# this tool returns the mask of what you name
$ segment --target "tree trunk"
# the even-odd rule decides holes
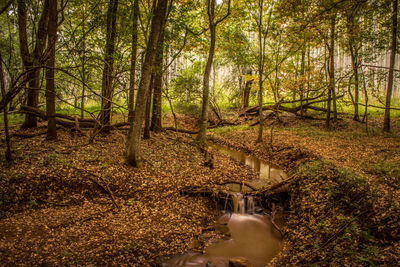
[[[40,73],[40,69],[36,68],[37,66],[41,65],[43,58],[43,50],[46,42],[47,34],[49,0],[45,0],[42,13],[39,21],[34,50],[31,54],[28,47],[27,26],[27,18],[28,18],[26,5],[26,1],[22,0],[18,0],[17,4],[18,6],[18,22],[20,45],[20,52],[23,64],[27,72],[28,80],[27,105],[33,107],[37,107],[39,101]],[[23,122],[22,128],[32,128],[37,126],[37,118],[31,114],[26,114],[24,124]]]
[[[359,79],[358,64],[359,66],[358,57],[358,50],[355,38],[354,39],[355,29],[355,23],[354,16],[350,16],[348,19],[347,29],[348,41],[348,46],[350,51],[351,63],[353,71],[354,79],[354,99],[353,103],[354,107],[354,115],[353,120],[358,121],[360,120],[359,115]]]
[[[142,66],[142,71],[140,83],[139,85],[135,111],[133,121],[132,121],[128,135],[127,142],[126,157],[127,163],[133,166],[140,167],[141,165],[141,158],[140,139],[142,131],[142,127],[145,114],[145,108],[148,95],[152,71],[157,49],[157,45],[162,26],[163,21],[165,17],[168,0],[159,0],[152,19],[150,36],[147,46],[145,60]]]
[[[256,141],[257,143],[261,143],[262,142],[263,132],[263,126],[264,122],[263,113],[263,79],[264,57],[264,48],[262,28],[263,8],[263,0],[259,0],[259,10],[260,14],[258,26],[259,56],[259,61],[258,65],[259,71],[259,90],[258,94],[259,116],[259,123],[258,136]],[[276,101],[276,96],[275,99]]]
[[[248,107],[249,105],[249,98],[252,84],[254,80],[254,79],[250,78],[252,79],[246,79],[245,85],[242,92],[242,99],[241,108],[244,109]],[[246,75],[252,75],[252,70],[250,69],[248,69]]]
[[[213,60],[215,51],[216,33],[216,25],[214,21],[215,13],[215,0],[208,0],[207,3],[209,23],[210,33],[210,43],[209,52],[204,74],[203,81],[203,89],[202,106],[202,110],[200,124],[200,130],[196,138],[197,142],[203,143],[205,140],[206,131],[208,126],[208,113],[209,103],[210,81],[210,77]]]
[[[337,15],[336,12],[332,18],[331,25],[331,34],[332,32],[331,41],[331,60],[330,65],[331,73],[330,82],[330,86],[332,94],[333,114],[333,121],[337,123],[337,101],[336,97],[335,78],[335,45],[336,17]]]
[[[86,72],[85,68],[86,60],[86,40],[85,27],[85,23],[86,17],[85,19],[86,13],[86,0],[84,0],[83,5],[83,13],[82,32],[82,55],[81,59],[82,69],[82,83],[81,102],[81,118],[84,118],[85,101],[86,81]]]
[[[305,59],[306,49],[305,46],[302,50],[301,57],[301,65],[300,74],[301,78],[300,93],[300,103],[301,107],[300,114],[302,118],[304,115],[303,103],[305,87],[304,81],[305,69]]]
[[[351,40],[349,46],[350,46],[351,62],[353,70],[354,78],[354,115],[353,119],[356,121],[359,121],[359,104],[358,106],[359,100],[359,82],[358,63],[358,54],[356,49],[354,49],[353,44],[354,41]]]
[[[151,130],[155,132],[160,132],[162,129],[162,94],[163,72],[163,67],[164,45],[164,30],[163,28],[160,34],[160,38],[158,43],[157,52],[155,63],[155,67],[153,85],[153,105],[151,123]]]
[[[326,127],[328,128],[330,127],[331,105],[332,99],[334,103],[333,102],[334,111],[337,117],[337,112],[335,112],[336,108],[335,109],[336,105],[335,90],[335,75],[334,54],[335,36],[336,14],[334,14],[331,21],[330,43],[329,46],[329,71],[328,69],[329,77],[329,82],[328,95],[327,108]]]
[[[47,49],[49,53],[49,58],[46,65],[46,109],[48,121],[47,136],[48,140],[57,138],[56,126],[55,107],[55,83],[54,78],[55,56],[55,51],[57,36],[57,26],[58,22],[57,9],[57,0],[49,0],[49,9],[48,32],[48,45]]]
[[[145,121],[143,138],[146,139],[150,139],[150,124],[151,116],[150,118],[151,111],[152,97],[154,82],[154,70],[156,67],[155,63],[153,67],[153,72],[150,83],[148,96],[147,98],[145,110]]]
[[[116,33],[116,21],[118,4],[118,0],[110,0],[107,13],[107,31],[105,52],[104,63],[103,75],[102,80],[102,107],[100,115],[100,121],[102,125],[102,132],[107,133],[110,131],[111,111],[111,105],[113,93],[113,72],[114,56]]]
[[[129,93],[128,108],[129,112],[128,117],[130,123],[132,123],[133,119],[134,109],[135,98],[136,76],[136,67],[137,55],[138,33],[138,29],[137,31],[138,26],[139,4],[139,0],[135,0],[134,3],[133,10],[132,33],[132,44],[131,59],[130,76]]]
[[[5,157],[8,162],[12,161],[12,155],[11,150],[9,130],[8,123],[8,106],[6,103],[3,107],[4,117],[4,125],[6,141],[6,146]],[[5,75],[3,69],[3,63],[1,52],[0,55],[0,84],[1,88],[2,98],[5,99],[6,95],[6,88]]]
[[[395,60],[397,44],[397,22],[398,4],[398,0],[393,0],[392,5],[393,12],[392,17],[392,41],[389,67],[388,82],[387,86],[385,111],[383,132],[390,132],[390,116],[391,98],[393,89],[394,73]]]

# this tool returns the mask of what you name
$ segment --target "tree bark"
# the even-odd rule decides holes
[[[350,14],[350,17],[348,18],[347,29],[348,41],[348,45],[350,53],[352,69],[353,69],[354,81],[354,99],[353,103],[354,107],[354,113],[353,120],[358,121],[360,120],[359,115],[359,104],[358,106],[359,98],[359,75],[358,68],[359,64],[358,59],[358,49],[355,38],[354,39],[355,29],[355,21],[354,15]]]
[[[301,66],[300,73],[302,81],[301,80],[300,91],[300,103],[301,107],[300,114],[302,116],[304,116],[303,102],[304,96],[305,86],[304,82],[305,68],[305,58],[306,50],[305,46],[302,50],[301,57]]]
[[[86,17],[85,19],[86,13],[86,0],[84,0],[83,3],[83,12],[82,31],[82,55],[81,59],[82,69],[82,83],[81,102],[81,118],[84,118],[85,101],[86,81],[86,71],[85,67],[86,61],[86,43],[85,24]]]
[[[335,48],[336,28],[336,18],[337,14],[335,13],[332,18],[331,23],[331,34],[332,32],[331,41],[331,47],[332,45],[331,52],[331,58],[330,67],[331,71],[330,86],[332,94],[333,114],[333,121],[337,123],[337,101],[336,97],[335,78]]]
[[[139,85],[135,111],[133,120],[131,124],[127,139],[126,158],[128,164],[136,167],[140,167],[142,162],[141,155],[140,139],[142,131],[142,127],[145,114],[145,108],[148,95],[152,71],[157,49],[157,45],[162,26],[163,21],[165,17],[167,4],[168,0],[159,0],[152,19],[150,35],[146,50],[145,60],[142,66],[142,71],[140,83]]]
[[[31,53],[28,48],[27,21],[28,16],[27,13],[26,1],[22,0],[18,0],[17,4],[18,6],[18,22],[20,45],[20,51],[23,64],[26,71],[28,71],[27,75],[29,87],[27,93],[27,105],[33,107],[37,107],[39,102],[40,70],[37,66],[41,65],[43,58],[43,50],[46,42],[47,34],[49,0],[45,0],[42,13],[38,24],[38,28],[33,52]],[[32,128],[37,126],[37,118],[30,114],[26,114],[24,124],[23,122],[22,128]]]
[[[135,96],[136,78],[136,65],[137,59],[138,29],[137,31],[138,26],[139,4],[139,0],[135,0],[134,3],[133,9],[132,32],[132,44],[131,59],[130,76],[129,93],[128,108],[129,112],[128,117],[129,122],[132,123],[133,119],[134,111]]]
[[[116,29],[116,21],[118,5],[118,0],[110,0],[107,13],[107,24],[106,43],[104,61],[104,65],[102,81],[102,107],[100,115],[100,121],[102,125],[102,132],[107,134],[110,130],[111,110],[112,99],[113,93],[113,76],[114,54],[115,49]]]
[[[392,39],[390,59],[389,68],[388,81],[386,95],[386,100],[384,122],[383,131],[386,132],[390,132],[390,116],[391,98],[393,89],[394,75],[395,58],[396,54],[397,42],[398,35],[397,37],[397,22],[398,4],[398,0],[393,0],[392,5]]]
[[[8,106],[6,103],[3,107],[4,117],[4,125],[6,141],[6,146],[5,157],[8,162],[12,161],[11,145],[8,123]],[[3,63],[1,52],[0,53],[0,81],[1,91],[3,99],[5,99],[6,95],[6,88],[5,75],[3,69]]]
[[[259,123],[258,136],[256,142],[261,144],[263,135],[264,118],[262,113],[263,109],[263,79],[264,57],[264,50],[265,46],[264,46],[262,29],[263,7],[263,0],[259,0],[259,10],[260,14],[258,25],[259,57],[258,67],[259,69],[259,90],[258,94],[259,116]]]
[[[57,26],[58,22],[57,9],[57,0],[49,0],[49,9],[48,32],[48,45],[47,49],[49,54],[49,58],[46,65],[47,66],[46,71],[46,112],[48,120],[47,137],[48,140],[55,139],[57,138],[56,126],[55,107],[55,83],[54,78],[55,56],[55,51],[57,36]]]
[[[334,55],[335,37],[336,15],[335,13],[332,17],[331,22],[330,40],[329,49],[329,70],[328,72],[329,76],[329,80],[328,97],[327,108],[326,127],[328,128],[330,127],[331,113],[331,105],[332,99],[334,103],[333,102],[334,111],[337,117],[337,112],[335,112],[336,108],[335,109],[336,103],[335,105],[336,100],[335,93],[335,72]]]
[[[249,99],[251,87],[254,80],[253,78],[246,80],[245,85],[242,92],[242,99],[241,108],[244,109],[248,107],[249,105]],[[252,75],[252,70],[250,69],[248,69],[246,75]]]
[[[155,67],[153,85],[153,107],[152,112],[151,125],[150,129],[155,132],[160,132],[162,129],[162,89],[163,79],[164,45],[164,30],[163,28],[160,34],[160,39],[158,43],[157,54],[156,56]]]
[[[153,71],[153,72],[150,83],[148,96],[147,98],[145,110],[145,121],[143,138],[146,139],[150,139],[150,119],[152,98],[154,79],[154,70],[156,67],[154,64]]]

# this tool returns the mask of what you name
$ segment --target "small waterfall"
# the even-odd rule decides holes
[[[242,195],[241,198],[239,200],[238,205],[239,203],[238,208],[238,213],[240,214],[244,214],[246,213],[245,200]]]
[[[232,199],[233,211],[233,213],[239,213],[241,204],[241,202],[243,199],[243,198],[242,194],[238,193],[235,193],[231,195]]]
[[[254,201],[253,196],[244,196],[240,193],[234,193],[232,194],[231,194],[233,210],[233,213],[244,214],[253,214],[255,209]]]
[[[253,214],[255,210],[254,199],[253,201],[253,196],[248,196],[247,199],[247,213],[249,214]]]

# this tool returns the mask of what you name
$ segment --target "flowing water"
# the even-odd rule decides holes
[[[276,230],[268,215],[254,214],[254,204],[252,196],[245,196],[239,193],[231,193],[232,205],[235,211],[231,214],[227,213],[220,217],[217,223],[223,225],[227,224],[230,236],[230,240],[221,241],[213,245],[209,246],[204,254],[194,253],[190,253],[180,256],[178,256],[163,264],[164,267],[200,267],[215,266],[228,267],[231,259],[245,259],[249,265],[247,266],[259,267],[263,266],[275,256],[281,250],[282,244],[282,239],[278,230]]]
[[[253,267],[263,266],[280,252],[282,245],[282,238],[279,232],[275,227],[268,215],[255,214],[255,204],[252,196],[239,193],[240,190],[238,185],[231,185],[231,201],[232,213],[226,213],[218,219],[215,229],[226,229],[230,236],[230,240],[220,241],[215,244],[208,247],[204,254],[194,253],[189,253],[179,256],[173,258],[167,262],[161,265],[165,267],[196,267],[217,266],[226,267],[230,266],[229,262],[233,259],[243,258]],[[223,153],[251,167],[260,174],[258,179],[246,182],[256,188],[260,188],[267,185],[276,183],[287,177],[285,173],[277,167],[270,164],[255,157],[215,144],[208,144]],[[282,225],[282,218],[278,215],[275,224]]]
[[[245,154],[245,153],[228,148],[224,146],[218,145],[214,143],[206,143],[210,146],[214,148],[223,154],[227,155],[236,160],[249,166],[257,172],[259,173],[259,179],[251,181],[252,186],[258,188],[266,185],[267,184],[272,184],[277,183],[287,178],[286,174],[283,170],[276,166],[272,164],[253,156]]]

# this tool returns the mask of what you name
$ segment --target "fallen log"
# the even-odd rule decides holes
[[[96,121],[95,119],[85,118],[87,119],[78,118],[75,116],[71,116],[63,114],[57,113],[56,114],[56,124],[60,125],[66,128],[72,128],[76,129],[81,128],[92,128],[96,125]],[[47,116],[45,112],[39,109],[27,106],[21,106],[20,113],[27,113],[32,114],[42,119],[47,121]],[[119,122],[121,123],[117,123],[110,126],[112,128],[117,128],[125,126],[129,126],[129,122]]]
[[[69,128],[74,128],[76,127],[75,123],[75,119],[74,117],[62,114],[56,113],[56,124],[58,124],[64,127]],[[32,114],[42,119],[47,121],[47,116],[45,112],[39,109],[27,106],[21,106],[20,112],[23,113],[27,113]],[[78,119],[80,129],[81,128],[91,128],[94,126],[95,122],[94,120],[86,119]],[[62,119],[59,118],[64,118]],[[66,120],[71,120],[69,121]]]
[[[271,105],[263,106],[262,110],[265,111],[265,110],[278,111],[286,112],[291,113],[298,115],[298,111],[309,109],[317,111],[326,112],[327,112],[327,109],[325,108],[313,106],[311,105],[324,102],[327,102],[327,99],[320,99],[322,100],[318,100],[312,101],[296,107],[291,107],[283,106],[283,104],[287,104],[292,102],[280,102],[273,105]],[[257,106],[253,106],[246,109],[239,114],[239,117],[244,116],[258,116],[259,112],[259,107]],[[341,98],[345,95],[341,95],[336,98],[337,99]]]
[[[178,132],[190,134],[196,134],[200,131],[193,131],[182,129],[171,127],[163,127],[163,130],[169,131],[173,131]]]

